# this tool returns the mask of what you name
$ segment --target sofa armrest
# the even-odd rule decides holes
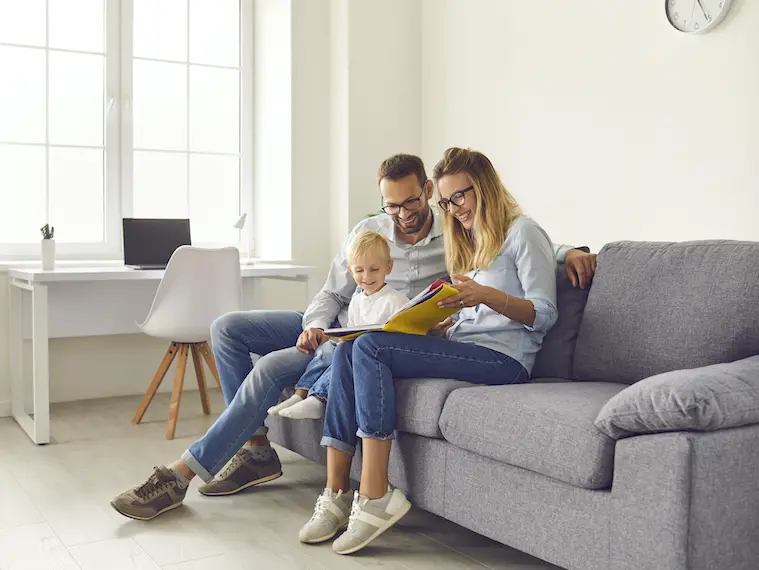
[[[614,476],[610,517],[610,554],[612,570],[754,570],[759,559],[759,463],[759,425],[704,433],[683,432],[640,436],[619,441],[616,446]]]

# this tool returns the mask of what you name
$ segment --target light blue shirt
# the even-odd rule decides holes
[[[326,281],[322,289],[315,297],[305,312],[302,323],[303,328],[329,328],[337,318],[344,327],[347,322],[347,307],[357,288],[354,280],[348,269],[347,256],[348,247],[355,236],[362,231],[371,230],[379,232],[389,240],[391,257],[394,263],[392,272],[385,281],[394,289],[412,298],[437,279],[448,279],[445,262],[443,231],[443,223],[437,210],[433,209],[433,222],[430,232],[424,239],[413,245],[407,244],[396,237],[396,230],[392,218],[385,213],[365,219],[358,223],[350,233],[333,261]],[[551,251],[551,266],[554,270],[557,262],[563,263],[566,252],[573,248],[565,245],[556,245]]]
[[[532,301],[535,311],[535,320],[531,327],[512,320],[483,304],[460,310],[457,321],[448,332],[448,338],[455,341],[474,343],[503,353],[518,361],[530,372],[545,335],[558,318],[556,295],[556,253],[547,234],[537,223],[527,216],[521,216],[513,222],[501,251],[486,270],[476,271],[466,274],[478,283],[498,289],[510,295]]]

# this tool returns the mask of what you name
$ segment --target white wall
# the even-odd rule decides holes
[[[588,244],[597,250],[606,242],[620,239],[679,240],[714,238],[759,239],[759,59],[759,1],[735,0],[731,15],[716,31],[697,37],[676,32],[667,24],[662,1],[619,2],[548,0],[422,0],[422,149],[430,170],[447,146],[470,146],[488,154],[528,213],[534,216],[557,242]]]

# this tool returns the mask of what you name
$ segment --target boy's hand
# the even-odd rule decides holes
[[[328,337],[324,333],[323,329],[313,328],[309,328],[301,333],[296,343],[296,348],[300,351],[306,354],[310,354],[316,350],[321,345],[328,341]]]

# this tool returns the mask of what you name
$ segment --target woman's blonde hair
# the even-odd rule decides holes
[[[391,257],[389,243],[386,237],[375,231],[362,231],[356,235],[354,239],[352,240],[348,249],[347,256],[348,264],[351,265],[358,259],[364,257],[367,253],[376,251],[381,256],[383,261],[390,261]]]
[[[466,173],[476,197],[475,220],[472,230],[468,230],[449,213],[443,210],[446,263],[448,271],[452,274],[462,274],[472,270],[483,270],[487,268],[502,248],[509,229],[514,220],[521,215],[521,210],[516,200],[507,190],[489,159],[482,153],[468,149],[452,147],[445,151],[443,158],[434,167],[433,176],[436,186],[442,177],[459,173]],[[440,198],[439,188],[436,193]]]

